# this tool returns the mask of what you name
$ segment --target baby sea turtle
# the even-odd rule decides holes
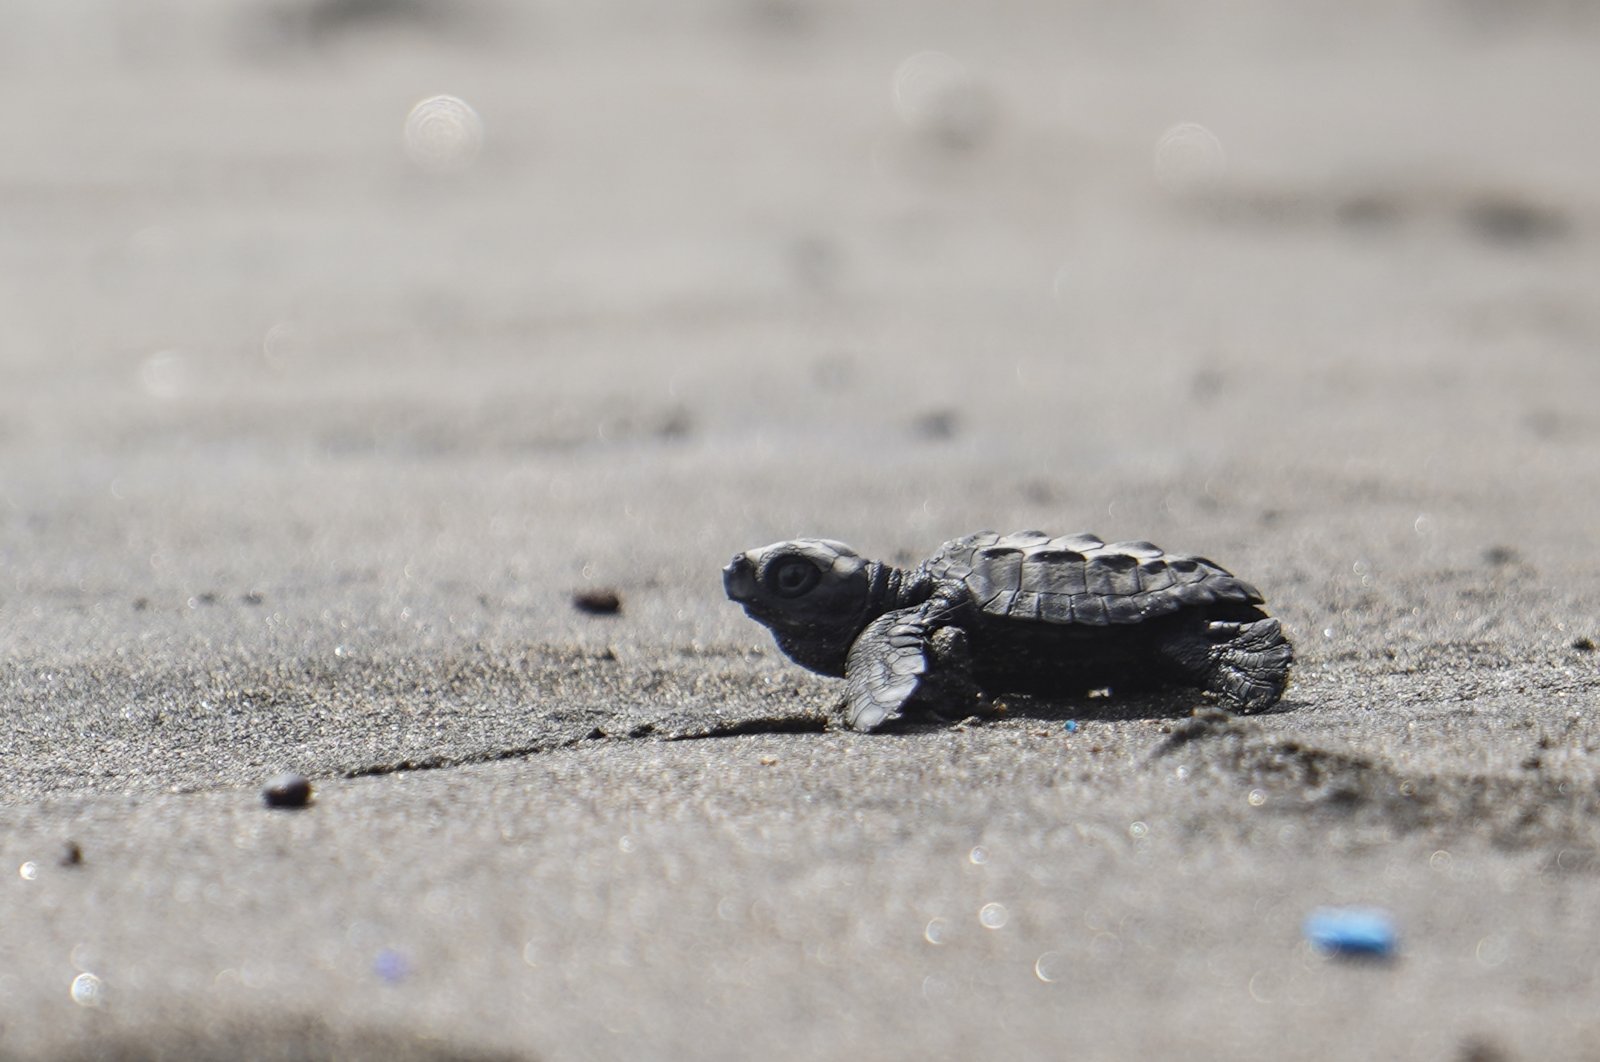
[[[771,629],[780,648],[797,663],[821,674],[846,678],[847,721],[864,732],[921,709],[946,718],[963,716],[986,695],[1008,692],[1058,696],[1115,684],[1166,683],[1197,687],[1233,709],[1258,712],[1280,700],[1294,654],[1277,621],[1263,613],[1259,591],[1206,558],[1166,553],[1146,541],[1107,544],[1088,533],[1054,537],[1033,530],[1003,535],[985,531],[947,542],[932,558],[909,571],[866,559],[841,542],[816,539],[786,541],[737,555],[723,571],[726,593],[754,619]]]

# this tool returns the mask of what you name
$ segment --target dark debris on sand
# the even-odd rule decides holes
[[[578,611],[592,615],[618,615],[622,609],[622,598],[618,591],[608,588],[598,588],[575,592],[572,597],[572,605]]]

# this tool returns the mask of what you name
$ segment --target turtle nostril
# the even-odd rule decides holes
[[[747,557],[743,555],[736,555],[722,571],[725,590],[729,597],[735,600],[743,600],[751,596],[755,590],[755,582],[752,571],[752,567]]]

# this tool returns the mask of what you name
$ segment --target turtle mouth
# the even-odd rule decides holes
[[[742,603],[750,602],[757,597],[758,589],[753,566],[746,555],[739,554],[722,570],[725,592],[729,599]]]

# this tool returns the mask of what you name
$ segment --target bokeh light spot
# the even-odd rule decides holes
[[[1058,951],[1047,951],[1040,955],[1036,961],[1034,968],[1035,975],[1042,983],[1054,983],[1060,980],[1067,971],[1067,957]]]
[[[1009,917],[1007,910],[1001,903],[991,902],[981,908],[979,914],[979,921],[984,927],[992,930],[1002,928],[1007,924]]]
[[[1197,123],[1187,122],[1170,127],[1158,140],[1154,154],[1154,173],[1161,186],[1173,191],[1188,191],[1204,189],[1218,182],[1227,169],[1226,154],[1218,138],[1206,127]]]
[[[422,100],[413,107],[406,120],[404,131],[407,154],[417,166],[432,173],[452,173],[466,170],[475,163],[482,147],[484,136],[483,124],[475,109],[456,96],[440,95]]]
[[[85,1007],[98,1007],[103,1004],[105,991],[103,981],[93,973],[85,972],[77,975],[71,983],[70,994],[74,1003]]]
[[[152,354],[143,361],[139,369],[140,382],[146,393],[154,398],[167,400],[177,398],[185,388],[187,372],[183,356],[175,351],[167,350]]]

